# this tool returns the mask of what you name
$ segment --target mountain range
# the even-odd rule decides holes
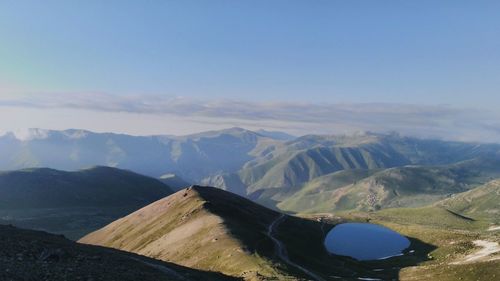
[[[438,201],[453,193],[466,191],[471,188],[484,183],[498,175],[497,161],[500,157],[500,145],[412,138],[394,134],[360,133],[352,135],[310,135],[294,137],[285,133],[264,131],[255,132],[239,128],[224,129],[183,136],[134,136],[105,133],[95,133],[79,130],[53,131],[33,129],[24,134],[7,133],[0,138],[0,150],[5,156],[0,161],[0,170],[14,170],[22,168],[45,167],[66,170],[77,170],[96,165],[102,165],[125,169],[158,178],[176,190],[194,184],[214,186],[244,196],[271,208],[285,210],[289,212],[309,212],[354,209],[371,210],[392,207],[415,207]],[[481,174],[476,176],[471,171]]]
[[[464,192],[486,183],[493,179],[500,178],[500,159],[496,158],[483,157],[447,165],[427,166],[414,165],[384,169],[359,170],[346,170],[332,173],[316,178],[302,186],[299,191],[277,204],[279,209],[291,212],[307,213],[328,212],[357,209],[358,210],[370,211],[388,208],[424,206],[458,193]]]
[[[63,170],[76,170],[98,165],[107,166],[130,170],[147,175],[157,177],[170,173],[176,174],[189,181],[195,181],[222,171],[235,172],[245,163],[259,154],[260,150],[271,147],[276,140],[256,133],[238,128],[227,129],[227,130],[207,132],[180,137],[168,136],[135,136],[107,133],[94,133],[82,130],[53,131],[49,130],[32,129],[24,134],[7,133],[0,137],[0,151],[3,157],[0,161],[0,170],[12,170],[24,168],[47,167]]]
[[[366,133],[349,136],[305,136],[296,138],[272,132],[255,132],[235,128],[180,137],[168,136],[139,137],[111,134],[99,134],[77,130],[59,131],[32,130],[26,135],[7,134],[0,138],[0,150],[8,156],[0,160],[6,171],[0,173],[0,224],[11,224],[15,226],[0,226],[0,280],[65,280],[82,276],[89,280],[137,280],[139,270],[145,280],[399,280],[455,280],[459,278],[489,280],[499,273],[494,245],[498,239],[499,211],[500,145],[426,140],[387,134]],[[362,262],[349,257],[328,253],[323,244],[325,235],[338,224],[345,222],[371,222],[384,225],[405,235],[411,243],[401,256],[380,260]],[[475,243],[493,248],[473,262],[467,260],[482,253]],[[15,227],[40,230],[63,235],[79,243],[45,232],[20,229]]]

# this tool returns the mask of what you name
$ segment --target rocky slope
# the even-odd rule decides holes
[[[311,276],[320,276],[327,279],[329,275],[338,274],[353,276],[365,276],[376,275],[357,262],[350,259],[328,255],[323,246],[324,231],[332,226],[304,219],[285,216],[263,207],[244,198],[222,190],[210,187],[193,186],[153,203],[82,238],[79,242],[115,248],[202,270],[218,271],[225,274],[250,280],[310,280]],[[284,248],[278,251],[278,243]],[[277,236],[282,242],[276,243]]]
[[[263,208],[245,199],[217,189],[212,188],[195,186],[178,192],[173,195],[153,203],[101,229],[82,238],[80,242],[116,248],[199,269],[219,271],[228,274],[238,276],[242,274],[260,274],[271,276],[284,274],[277,272],[255,253],[262,240],[266,240],[265,232],[267,227],[278,214]]]
[[[125,252],[105,248],[79,244],[55,235],[37,231],[24,230],[9,226],[0,225],[0,280],[7,281],[24,281],[28,280],[45,281],[61,281],[72,280],[95,281],[171,281],[204,280],[210,281],[221,280],[237,280],[220,274],[205,272],[182,267],[171,263],[162,262]]]

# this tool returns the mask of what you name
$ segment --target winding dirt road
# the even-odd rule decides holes
[[[303,272],[314,280],[319,281],[326,281],[326,280],[298,264],[290,260],[290,259],[287,253],[286,248],[283,243],[275,237],[273,235],[275,231],[276,227],[286,219],[286,215],[282,214],[268,226],[267,234],[274,243],[275,245],[275,250],[278,257],[282,260],[289,265],[298,269]]]

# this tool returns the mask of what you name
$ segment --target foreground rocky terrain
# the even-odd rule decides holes
[[[125,252],[99,247],[79,244],[66,239],[61,236],[49,234],[43,232],[19,229],[11,226],[0,225],[0,280],[5,281],[67,281],[71,280],[94,281],[148,281],[223,280],[238,280],[219,274],[194,270],[168,263],[161,262]]]

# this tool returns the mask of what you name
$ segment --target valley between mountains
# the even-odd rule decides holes
[[[0,274],[1,280],[91,280],[426,280],[494,280],[500,276],[500,253],[497,246],[500,241],[500,145],[419,139],[392,134],[363,133],[347,136],[310,135],[299,137],[263,131],[255,132],[237,128],[183,136],[162,136],[140,137],[112,134],[102,134],[79,130],[53,131],[34,129],[21,137],[13,133],[0,136],[0,170],[0,214],[0,244],[5,250],[0,253]],[[411,245],[400,254],[386,259],[362,261],[328,252],[324,245],[325,236],[337,225],[346,222],[373,223],[387,227],[407,237]]]

